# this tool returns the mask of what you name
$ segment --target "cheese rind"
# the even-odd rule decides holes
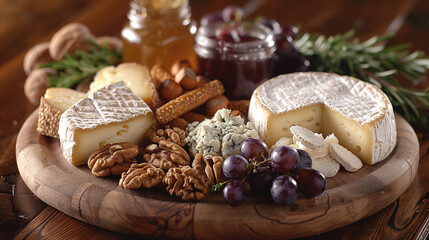
[[[38,123],[37,130],[40,134],[56,138],[59,138],[58,131],[59,124],[60,118],[62,113],[70,107],[81,99],[86,97],[88,94],[67,88],[48,88],[45,93],[43,97],[41,97],[39,108],[38,117]]]
[[[74,165],[86,164],[88,158],[93,152],[107,143],[124,142],[130,142],[136,144],[141,144],[147,139],[145,135],[150,126],[156,123],[154,115],[148,105],[139,97],[134,94],[122,81],[102,88],[94,92],[90,96],[79,101],[63,113],[61,117],[59,126],[60,146],[63,153],[64,157]]]
[[[156,89],[154,80],[151,78],[149,70],[147,67],[134,63],[123,63],[115,67],[111,66],[105,67],[99,70],[94,78],[94,81],[90,84],[90,88],[89,92],[92,93],[97,90],[108,85],[122,81],[124,82],[126,86],[130,88],[136,95],[140,97],[148,104],[151,109],[155,109],[161,105],[161,101],[159,97],[158,92]]]
[[[367,164],[374,164],[386,158],[396,145],[396,124],[392,106],[386,95],[378,88],[373,85],[354,78],[330,73],[307,72],[282,75],[267,81],[256,89],[252,96],[249,109],[249,118],[262,139],[270,146],[276,142],[280,137],[291,137],[290,127],[294,125],[302,126],[314,132],[320,132],[326,135],[333,133],[338,137],[340,144],[346,147]]]

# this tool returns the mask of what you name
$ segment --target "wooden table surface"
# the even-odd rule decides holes
[[[128,7],[128,0],[105,0],[101,1],[79,0],[46,1],[42,0],[28,0],[14,1],[0,0],[0,226],[0,239],[38,239],[42,238],[57,239],[130,239],[132,238],[96,227],[72,218],[45,204],[30,192],[20,177],[16,166],[15,149],[16,137],[24,121],[37,106],[31,105],[26,99],[23,92],[25,75],[22,69],[22,63],[25,52],[34,44],[48,40],[57,29],[70,22],[79,22],[87,24],[95,35],[118,35],[126,18]],[[420,49],[429,53],[429,0],[423,0],[328,0],[324,1],[312,0],[293,1],[289,0],[252,0],[255,11],[253,15],[271,16],[283,24],[298,24],[302,26],[302,31],[329,34],[341,33],[355,27],[358,37],[365,39],[375,35],[396,32],[397,36],[391,43],[411,42],[413,49]],[[383,210],[367,218],[337,230],[311,237],[305,239],[426,239],[429,232],[429,176],[428,135],[416,130],[420,143],[420,164],[416,178],[404,194],[397,200]],[[220,9],[229,4],[233,3],[244,6],[248,1],[207,0],[203,1],[190,0],[194,19],[199,19],[204,13]],[[426,80],[422,80],[420,88],[428,85]]]

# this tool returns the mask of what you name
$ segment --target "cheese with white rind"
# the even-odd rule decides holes
[[[329,155],[326,156],[321,158],[312,159],[312,168],[322,173],[325,177],[330,178],[328,177],[333,177],[337,174],[340,169],[340,164]]]
[[[152,125],[156,123],[154,114],[146,103],[139,97],[134,94],[122,81],[102,88],[94,92],[87,98],[82,99],[63,113],[61,117],[59,126],[60,146],[65,158],[76,166],[87,163],[88,158],[94,151],[108,143],[123,142],[130,142],[138,145],[144,143],[146,139],[146,132]]]
[[[324,149],[328,147],[328,144],[324,141],[323,137],[321,138],[317,136],[310,130],[300,126],[293,126],[289,128],[291,132],[292,133],[296,143],[297,142],[298,142],[307,148],[310,148],[316,150],[320,150]]]
[[[330,152],[333,158],[343,166],[347,171],[351,172],[355,172],[361,168],[362,167],[362,163],[360,159],[355,155],[351,152],[342,146],[337,143],[332,143],[330,147]]]
[[[329,145],[326,145],[326,147],[315,149],[309,148],[302,144],[301,142],[297,141],[296,140],[295,144],[298,148],[303,150],[307,152],[310,155],[312,159],[317,158],[321,158],[327,156],[329,153]]]
[[[263,140],[270,146],[282,137],[292,137],[289,127],[296,125],[304,127],[314,132],[319,132],[326,136],[332,133],[338,138],[340,143],[356,155],[367,164],[374,164],[383,160],[390,154],[396,145],[397,135],[395,119],[393,108],[388,98],[380,89],[373,85],[354,78],[330,73],[305,72],[281,75],[266,82],[256,89],[251,98],[248,117]]]
[[[38,123],[37,130],[40,134],[56,138],[59,138],[58,131],[59,123],[62,113],[70,107],[81,99],[86,97],[88,94],[67,88],[48,88],[45,93],[43,97],[41,97],[39,108],[38,117]]]
[[[336,134],[331,133],[333,134],[328,135],[325,139],[325,140],[328,144],[330,147],[333,143],[337,143],[338,145],[339,141],[338,138],[334,135]]]
[[[151,108],[151,109],[155,109],[161,105],[161,101],[159,97],[158,93],[156,89],[154,80],[151,78],[149,70],[146,66],[144,66],[134,63],[123,63],[117,66],[111,66],[105,67],[99,70],[95,76],[93,81],[90,85],[90,89],[89,92],[92,93],[97,90],[108,85],[122,81],[124,82],[126,86],[130,88],[135,94],[143,99]]]

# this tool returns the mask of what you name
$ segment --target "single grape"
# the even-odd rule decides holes
[[[242,8],[236,5],[231,5],[226,7],[225,7],[222,12],[222,16],[224,21],[226,22],[237,21],[235,22],[240,22],[245,16],[245,10]]]
[[[301,168],[311,168],[312,166],[312,161],[311,157],[307,151],[301,149],[297,149],[299,156],[299,158],[298,163],[296,168],[298,169]]]
[[[294,40],[298,34],[299,31],[297,27],[292,25],[289,25],[281,27],[281,31],[283,35],[288,36],[289,36]]]
[[[272,185],[272,181],[276,178],[277,174],[274,172],[270,166],[263,166],[258,169],[256,173],[252,174],[252,175],[250,179],[250,186],[253,193],[258,196],[265,196],[269,194]]]
[[[297,150],[289,146],[281,146],[277,148],[271,153],[271,165],[274,171],[281,174],[286,174],[292,171],[296,168],[299,159],[299,155],[297,151]]]
[[[248,169],[247,168],[249,163],[248,162],[243,156],[239,155],[232,155],[225,159],[225,160],[222,166],[222,169],[225,176],[230,179],[240,179],[244,178],[247,174]]]
[[[260,155],[262,154],[266,159],[269,155],[268,152],[268,148],[264,141],[263,141],[259,139],[251,138],[247,138],[249,139],[244,140],[241,145],[241,152],[244,157],[249,160],[253,158],[257,161],[255,162],[260,162],[264,160],[264,158]]]
[[[231,181],[227,183],[223,190],[223,196],[224,198],[229,204],[234,206],[240,204],[245,199],[245,195],[246,189],[244,182],[240,180],[231,180]]]
[[[318,171],[314,169],[308,168],[300,168],[295,171],[294,179],[295,179],[298,185],[298,192],[308,198],[312,198],[321,194],[326,188],[326,179],[323,174]]]
[[[288,175],[283,175],[279,176],[273,181],[271,189],[271,196],[275,203],[281,204],[288,205],[292,203],[298,198],[298,194],[297,191],[298,187],[296,182],[293,178]]]
[[[214,13],[210,13],[206,14],[201,18],[200,23],[201,26],[207,26],[211,24],[220,23],[218,22],[223,22],[223,20],[221,12],[212,12]]]
[[[262,17],[257,20],[256,23],[261,24],[267,27],[272,30],[275,34],[278,34],[282,32],[282,28],[281,26],[275,19]]]

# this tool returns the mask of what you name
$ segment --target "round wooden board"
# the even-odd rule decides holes
[[[201,202],[184,202],[168,195],[163,187],[140,190],[126,190],[118,187],[118,178],[96,178],[86,166],[74,167],[64,159],[60,150],[58,140],[39,135],[36,130],[38,112],[34,112],[26,121],[19,134],[16,147],[17,162],[20,174],[30,189],[42,200],[53,207],[73,217],[95,225],[121,233],[136,236],[146,236],[154,238],[195,239],[243,239],[279,239],[304,237],[336,229],[364,218],[384,208],[397,199],[408,187],[416,175],[419,162],[419,146],[417,138],[411,126],[401,116],[396,115],[398,134],[398,142],[396,148],[387,159],[373,166],[365,166],[356,173],[349,173],[342,170],[333,178],[328,179],[328,189],[321,195],[312,199],[299,199],[290,206],[275,205],[269,199],[248,197],[243,204],[235,207],[229,206],[223,199],[220,193],[212,193]]]

